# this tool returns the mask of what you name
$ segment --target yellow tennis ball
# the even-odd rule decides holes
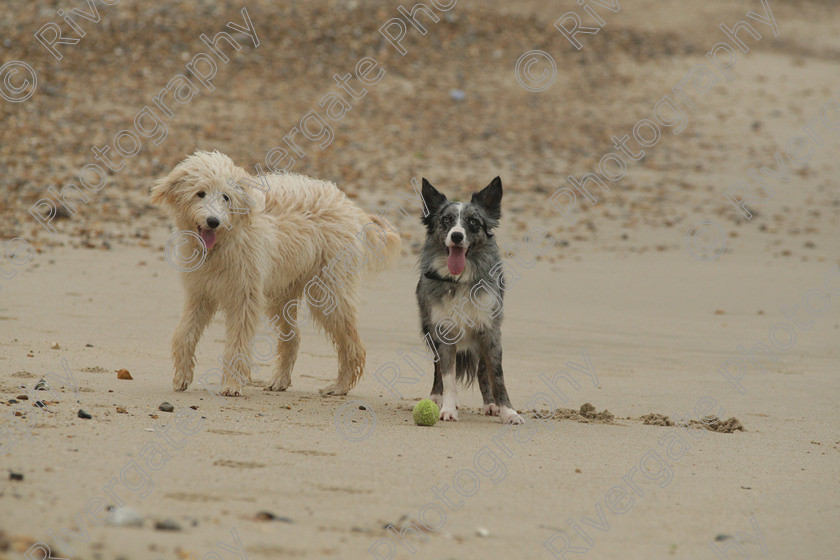
[[[413,417],[416,424],[422,426],[433,426],[438,420],[440,412],[436,403],[428,399],[423,399],[417,403],[413,410]]]

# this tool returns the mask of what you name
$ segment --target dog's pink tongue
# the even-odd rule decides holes
[[[214,230],[206,229],[201,229],[200,235],[207,249],[208,250],[212,249],[216,241],[216,235]]]
[[[447,260],[447,265],[449,270],[452,275],[460,275],[463,271],[465,267],[465,248],[453,246],[449,248],[449,254]]]

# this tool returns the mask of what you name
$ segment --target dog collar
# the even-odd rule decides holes
[[[460,284],[461,283],[457,280],[449,278],[445,278],[441,276],[433,270],[429,270],[424,273],[424,277],[431,280]]]

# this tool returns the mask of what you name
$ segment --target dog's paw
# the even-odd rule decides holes
[[[431,400],[440,408],[442,405],[443,399],[441,394],[431,394],[429,398]]]
[[[238,397],[243,396],[242,389],[237,387],[225,387],[219,394],[223,396],[232,397]]]
[[[290,384],[282,384],[276,383],[278,384],[272,384],[267,386],[262,390],[267,391],[274,391],[279,392],[286,391],[288,388]]]
[[[192,379],[192,375],[188,373],[180,372],[176,372],[173,378],[173,387],[174,391],[179,392],[185,391],[191,383]]]
[[[320,390],[319,391],[322,396],[341,396],[346,395],[349,391],[349,389],[336,384],[334,384]]]
[[[506,407],[502,407],[499,413],[500,419],[502,423],[507,424],[519,425],[524,423],[524,420],[514,409]]]
[[[289,373],[285,373],[281,371],[281,372],[275,374],[265,388],[265,390],[270,391],[284,391],[291,386],[291,376]]]
[[[458,421],[458,414],[457,409],[453,408],[443,408],[441,410],[439,419],[446,421]]]
[[[272,380],[265,389],[267,391],[284,391],[290,387],[292,383],[291,377],[286,377],[279,375]]]
[[[483,409],[485,415],[492,416],[498,416],[500,413],[500,408],[494,402],[485,404]]]

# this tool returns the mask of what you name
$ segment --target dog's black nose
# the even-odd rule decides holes
[[[464,234],[460,232],[452,232],[451,234],[451,238],[452,242],[456,244],[460,244],[464,239]]]
[[[207,219],[207,225],[212,229],[216,228],[220,225],[220,221],[217,217],[212,216]]]

